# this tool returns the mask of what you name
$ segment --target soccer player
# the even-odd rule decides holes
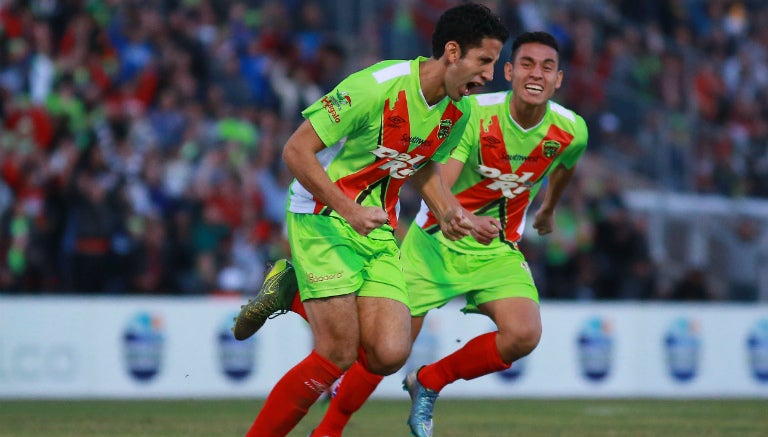
[[[305,120],[287,141],[282,157],[297,179],[291,184],[286,222],[296,275],[285,262],[275,264],[257,299],[245,305],[235,320],[234,333],[237,338],[248,338],[262,323],[253,320],[268,317],[270,286],[282,278],[296,286],[314,337],[314,350],[279,380],[247,433],[247,437],[276,437],[288,435],[320,395],[355,362],[369,374],[384,375],[396,372],[406,361],[411,345],[410,317],[407,296],[394,229],[397,225],[399,190],[409,177],[432,210],[447,241],[469,235],[472,225],[453,196],[446,192],[436,169],[436,161],[444,162],[461,137],[469,116],[468,96],[472,87],[492,81],[494,65],[509,34],[501,22],[486,6],[470,3],[448,9],[435,24],[432,57],[403,61],[384,61],[346,77],[336,88],[302,112]]]

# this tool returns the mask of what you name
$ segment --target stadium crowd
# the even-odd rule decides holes
[[[427,53],[433,18],[456,1],[436,0],[367,2],[299,0],[32,1],[4,0],[0,7],[0,293],[178,294],[253,293],[261,283],[265,262],[289,255],[283,229],[285,196],[291,176],[280,159],[281,147],[300,120],[299,112],[350,72],[381,59],[404,59]],[[583,115],[590,129],[588,161],[567,191],[557,214],[558,231],[542,240],[529,231],[523,243],[543,299],[757,299],[757,272],[747,271],[732,279],[738,294],[712,292],[703,272],[693,267],[667,286],[661,286],[648,244],[646,222],[630,214],[621,190],[636,185],[688,193],[716,194],[729,197],[768,198],[768,26],[768,4],[755,0],[636,1],[632,0],[484,1],[499,12],[514,35],[525,30],[546,30],[558,37],[566,80],[555,100]],[[730,242],[735,251],[760,248],[764,227],[746,224]],[[409,191],[403,195],[403,222],[415,213],[419,198]],[[486,92],[504,89],[501,65]]]

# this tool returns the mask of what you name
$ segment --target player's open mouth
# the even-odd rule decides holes
[[[543,87],[539,85],[531,84],[527,84],[529,85],[525,85],[525,88],[529,93],[534,94],[539,94],[543,92]]]
[[[481,87],[482,85],[481,83],[475,82],[468,82],[465,90],[464,95],[469,95],[471,92],[471,90],[477,87]]]

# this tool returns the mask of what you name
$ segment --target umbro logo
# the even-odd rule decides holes
[[[327,388],[327,386],[314,379],[310,379],[309,381],[304,381],[304,384],[312,390],[319,394],[321,394],[325,392]]]

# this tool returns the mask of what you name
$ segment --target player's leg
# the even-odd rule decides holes
[[[441,307],[454,298],[477,286],[467,280],[467,272],[463,267],[463,263],[454,261],[459,254],[453,252],[414,224],[409,230],[403,242],[402,251],[405,278],[408,286],[412,320],[411,325],[412,335],[415,340],[422,327],[426,313],[432,309]],[[408,422],[412,435],[419,437],[428,437],[432,435],[432,412],[439,392],[422,387],[416,376],[416,372],[412,372],[403,380],[403,387],[410,395],[412,402]]]
[[[298,282],[314,337],[315,347],[311,354],[287,373],[274,387],[248,433],[248,437],[260,436],[279,437],[286,435],[301,419],[316,400],[356,359],[360,342],[360,329],[355,292],[361,288],[365,280],[363,269],[366,261],[357,251],[355,239],[362,238],[341,221],[320,216],[288,214],[289,238],[294,256]]]
[[[262,409],[248,432],[247,437],[283,437],[305,416],[309,408],[318,398],[354,361],[359,340],[359,333],[357,327],[356,306],[354,293],[342,296],[306,300],[306,307],[315,341],[315,347],[311,354],[285,374],[269,394]]]
[[[541,326],[538,303],[529,298],[511,297],[480,304],[480,310],[496,321],[499,331],[480,335],[470,340],[465,346],[440,360],[410,373],[404,381],[404,386],[410,393],[412,400],[412,407],[408,422],[414,435],[418,437],[431,437],[433,430],[433,411],[439,392],[447,385],[460,379],[469,380],[509,368],[512,362],[530,353],[537,346],[541,333]]]
[[[346,371],[332,396],[327,409],[320,423],[310,435],[312,437],[339,437],[354,413],[359,410],[373,393],[379,384],[383,380],[384,376],[372,373],[366,369],[364,356],[359,356],[358,360]],[[424,316],[420,317],[412,317],[411,332],[414,341],[423,326]]]
[[[521,297],[512,297],[489,302],[479,305],[480,311],[490,317],[495,323],[498,329],[495,339],[495,347],[501,360],[507,364],[511,363],[530,354],[537,346],[541,337],[542,329],[539,304],[532,299]]]
[[[340,437],[352,415],[361,408],[385,376],[370,373],[360,361],[356,361],[344,374],[328,405],[327,409],[321,421],[310,436],[329,437]]]
[[[411,344],[409,322],[410,316],[407,307],[401,302],[386,298],[376,297],[358,297],[361,328],[361,353],[358,359],[345,374],[321,422],[313,432],[312,436],[339,437],[353,414],[360,408],[374,391],[385,375],[392,374],[401,368],[409,354]]]
[[[345,374],[331,400],[322,420],[313,432],[311,436],[334,437],[341,436],[343,430],[353,414],[360,408],[374,391],[383,378],[382,374],[392,373],[401,367],[410,352],[410,313],[405,305],[407,301],[404,282],[402,278],[400,254],[395,245],[387,245],[379,249],[367,272],[369,279],[359,292],[358,305],[361,324],[362,348],[358,359]]]
[[[509,368],[512,362],[529,354],[537,346],[541,333],[541,324],[538,304],[529,298],[513,297],[489,302],[479,306],[480,310],[491,317],[497,324],[499,331],[482,334],[470,340],[465,346],[440,360],[420,369],[417,377],[423,386],[439,392],[447,385],[459,379],[469,380]]]
[[[482,285],[481,289],[467,293],[467,305],[464,312],[480,312],[487,315],[496,323],[498,331],[484,334],[469,341],[465,346],[435,363],[426,366],[419,371],[418,379],[425,387],[439,391],[446,385],[460,379],[471,379],[508,368],[512,362],[530,353],[538,344],[541,334],[541,324],[537,291],[522,253],[517,250],[508,253],[489,257],[483,256],[463,255],[466,265],[473,268],[467,273]]]

